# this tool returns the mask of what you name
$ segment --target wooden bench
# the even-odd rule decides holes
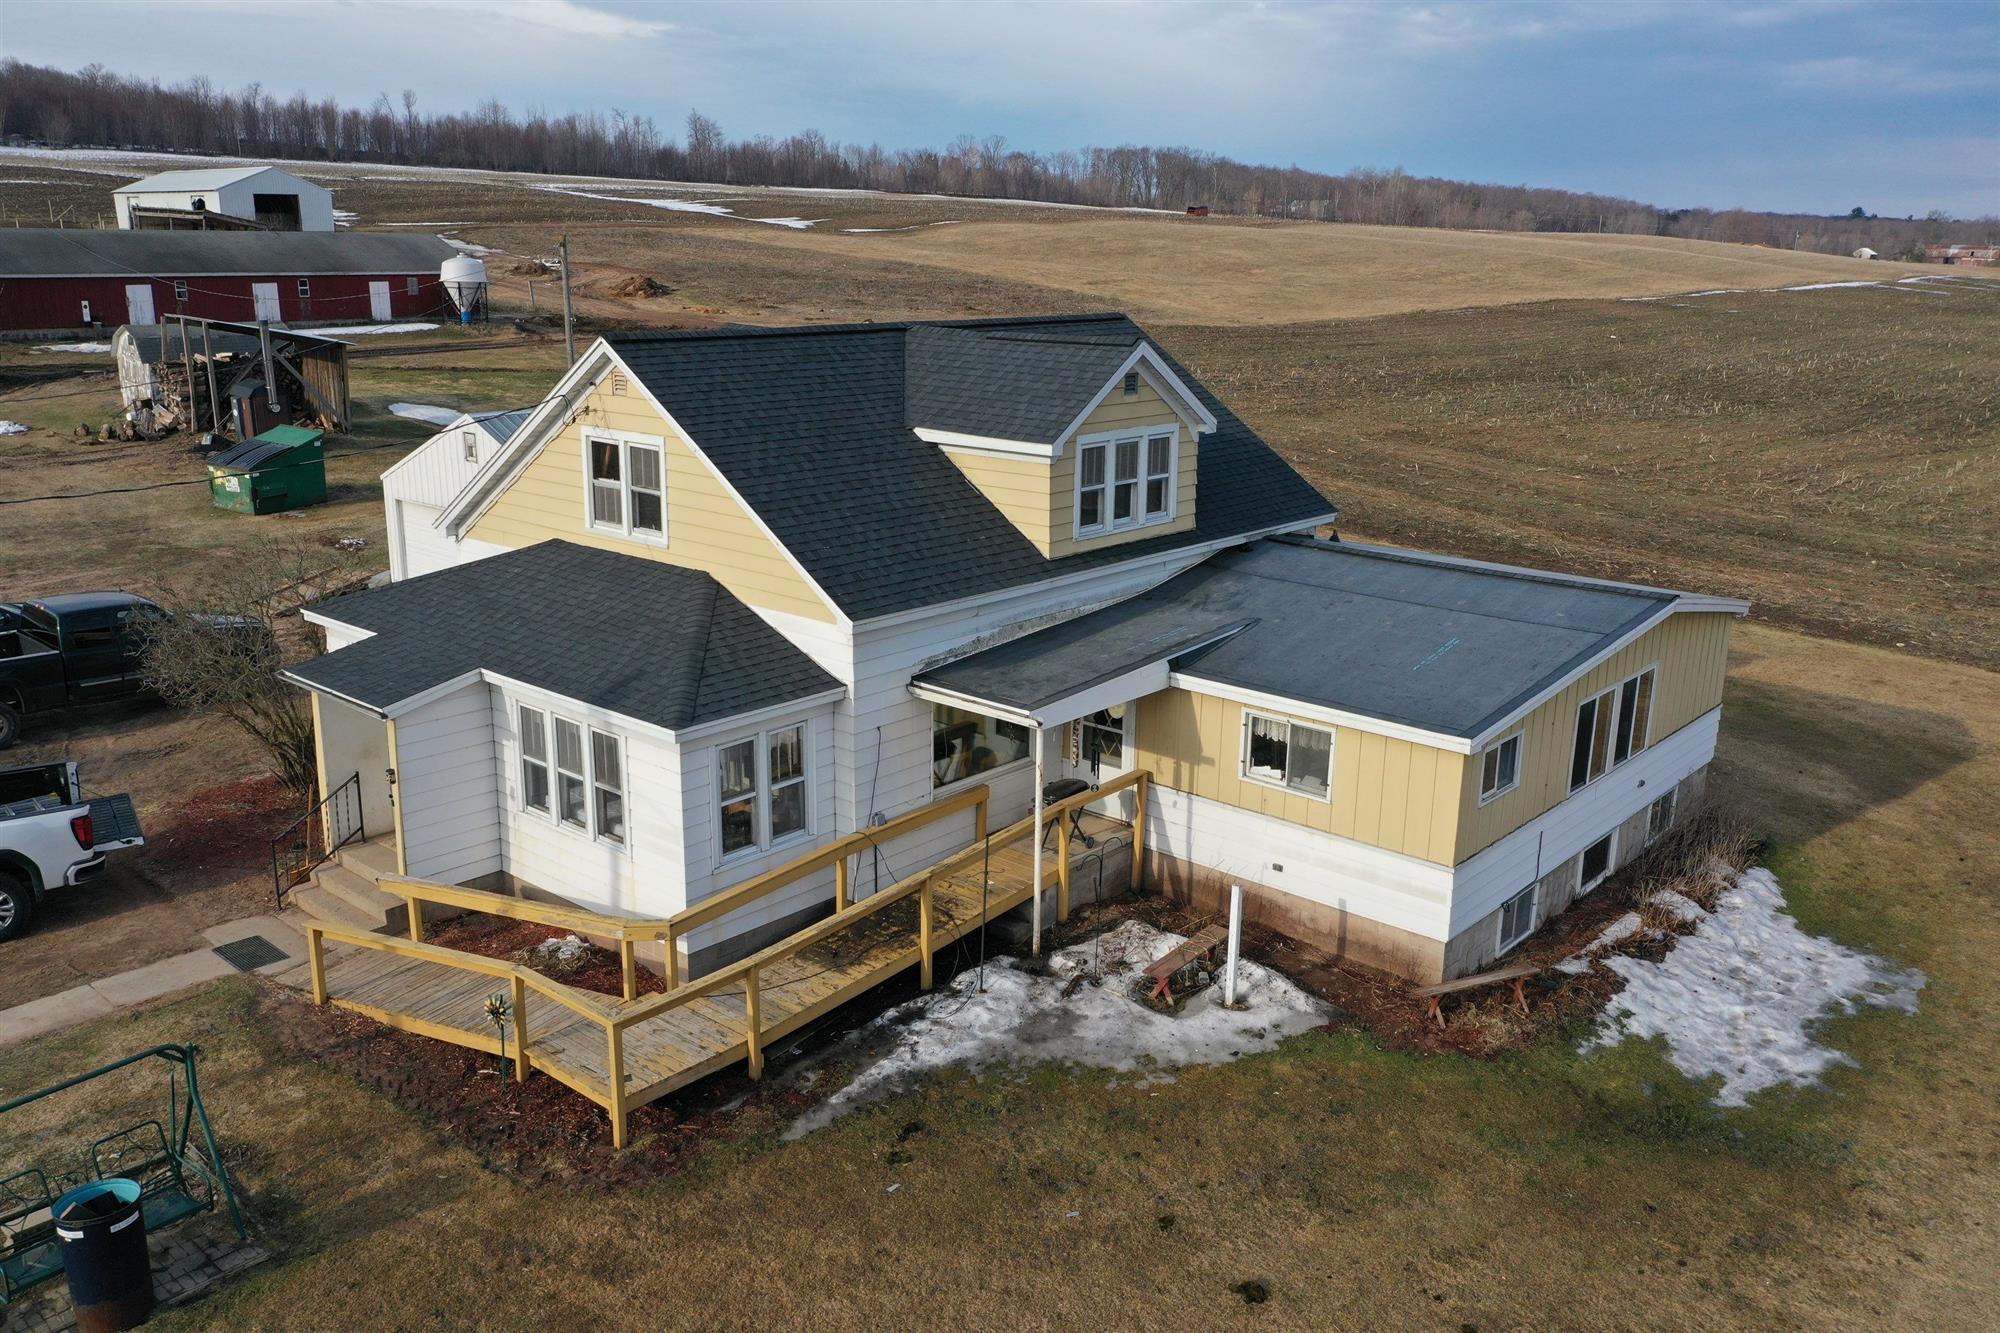
[[[1227,931],[1222,925],[1212,925],[1200,931],[1144,969],[1143,976],[1156,982],[1149,997],[1157,1002],[1171,999],[1171,979],[1191,963],[1210,955],[1227,940]]]
[[[1481,973],[1434,985],[1417,988],[1412,993],[1426,1000],[1426,1016],[1434,1020],[1441,1029],[1447,1024],[1442,1011],[1442,998],[1448,994],[1494,984],[1511,983],[1515,999],[1524,1015],[1529,1012],[1524,990],[1524,980],[1545,970],[1538,965],[1518,965]]]

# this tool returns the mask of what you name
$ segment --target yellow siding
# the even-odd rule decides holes
[[[836,619],[833,611],[690,446],[642,395],[613,395],[607,378],[589,395],[579,416],[551,440],[466,535],[513,549],[555,538],[706,571],[747,604],[824,622]],[[663,437],[668,539],[664,546],[588,529],[581,435],[588,428]]]
[[[1142,375],[1138,394],[1128,399],[1117,386],[1077,431],[1080,437],[1128,429],[1179,425],[1178,490],[1174,522],[1076,541],[1074,537],[1074,511],[1077,451],[1073,440],[1052,469],[1050,554],[1060,556],[1191,529],[1195,526],[1198,437],[1178,420],[1168,404]]]
[[[1460,757],[1409,742],[1335,726],[1331,802],[1322,802],[1245,778],[1242,773],[1243,707],[1230,701],[1174,688],[1141,700],[1136,721],[1136,759],[1169,787],[1446,866],[1456,863],[1457,816],[1465,770]]]
[[[1567,799],[1577,709],[1583,700],[1650,666],[1658,665],[1648,738],[1653,745],[1720,705],[1732,616],[1719,613],[1678,613],[1588,673],[1524,719],[1520,785],[1482,807],[1479,803],[1480,755],[1452,758],[1463,765],[1458,817],[1460,860],[1470,856]]]
[[[946,450],[947,456],[998,510],[1038,547],[1045,557],[1051,554],[1053,528],[1057,509],[1051,498],[1051,464],[1031,458],[982,455],[955,448]],[[1071,514],[1066,504],[1062,508],[1061,519],[1066,532]]]

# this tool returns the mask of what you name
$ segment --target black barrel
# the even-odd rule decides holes
[[[58,1197],[52,1210],[79,1333],[110,1333],[144,1324],[153,1312],[155,1300],[139,1183],[126,1178],[108,1178],[77,1187]]]

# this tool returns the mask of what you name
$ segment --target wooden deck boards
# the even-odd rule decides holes
[[[497,1049],[497,1035],[483,1008],[488,996],[510,993],[509,978],[455,968],[446,962],[345,944],[328,946],[325,971],[328,996],[334,1002],[415,1032],[488,1050]],[[760,1037],[765,1044],[777,1040],[921,961],[918,897],[913,895],[760,969]],[[744,984],[738,981],[622,1029],[623,1102],[630,1109],[749,1056]],[[527,1050],[531,1064],[608,1107],[612,1105],[610,1040],[604,1024],[629,1007],[615,998],[574,990],[570,998],[603,1017],[594,1019],[530,988],[526,998]],[[938,880],[933,899],[933,948],[941,951],[1032,896],[1032,846],[1021,842],[993,849],[985,866],[990,884],[977,867]],[[1093,833],[1122,826],[1090,814],[1084,823]],[[1045,888],[1055,888],[1055,867],[1044,861]],[[1090,853],[1078,843],[1073,846],[1072,869]]]

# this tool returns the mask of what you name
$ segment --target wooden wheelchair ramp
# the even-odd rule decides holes
[[[509,1010],[507,1050],[519,1080],[538,1069],[607,1108],[616,1146],[625,1146],[627,1112],[741,1060],[759,1078],[766,1046],[914,966],[930,987],[935,954],[1031,897],[1037,828],[1032,817],[986,836],[987,789],[980,787],[879,828],[845,838],[668,919],[621,918],[407,879],[384,879],[381,886],[408,899],[410,939],[313,922],[307,924],[314,1002],[340,1005],[402,1030],[498,1054],[503,1046],[488,1003],[504,996]],[[428,944],[422,940],[425,904],[532,920],[617,943],[625,966],[623,999],[569,986],[520,965]],[[678,978],[676,940],[830,864],[836,868],[835,913],[747,958],[687,983]],[[968,808],[975,810],[975,839],[969,847],[857,903],[847,901],[850,858],[914,828]],[[1066,918],[1073,861],[1071,814],[1130,786],[1143,812],[1150,778],[1143,770],[1046,809],[1041,827],[1057,845],[1043,863],[1048,887],[1057,892],[1057,919]],[[665,943],[669,989],[664,995],[637,996],[633,946],[647,939]],[[1143,819],[1132,825],[1131,887],[1137,889],[1143,853]]]

